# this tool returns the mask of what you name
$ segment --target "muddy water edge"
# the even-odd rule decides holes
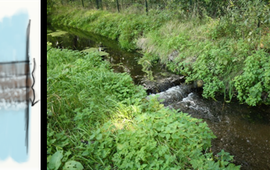
[[[182,83],[184,81],[175,81],[161,91],[170,91],[166,93],[160,91],[157,91],[160,96],[167,98],[169,102],[165,101],[164,105],[175,109],[179,109],[184,112],[188,113],[193,117],[199,118],[206,122],[217,138],[212,141],[212,150],[215,154],[221,151],[222,149],[234,156],[235,164],[241,165],[241,169],[254,170],[270,169],[270,106],[264,106],[251,107],[239,104],[236,100],[229,103],[224,103],[222,96],[216,101],[204,99],[201,95],[201,91],[188,86]],[[140,84],[145,86],[145,82],[147,82],[147,75],[142,71],[142,67],[138,63],[138,59],[143,55],[138,52],[128,52],[121,49],[116,41],[111,40],[104,37],[70,28],[61,27],[61,29],[48,26],[51,31],[62,30],[68,32],[63,35],[53,37],[48,35],[46,40],[51,42],[53,47],[60,48],[64,48],[81,51],[87,48],[100,48],[100,50],[107,52],[110,56],[103,58],[110,62],[115,72],[126,72],[130,74],[135,84]],[[152,69],[154,79],[159,80],[163,79],[167,81],[175,75],[165,70],[163,66],[156,64]],[[181,84],[179,87],[171,87],[174,89],[167,89],[171,86],[175,86]],[[173,93],[174,98],[171,97],[169,93]],[[182,94],[179,96],[174,94]]]

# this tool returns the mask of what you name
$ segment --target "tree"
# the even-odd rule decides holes
[[[82,4],[83,8],[84,6],[84,2],[85,1],[81,0]]]
[[[119,8],[119,4],[118,0],[116,0],[118,12],[120,12]]]
[[[148,5],[147,0],[145,0],[146,13],[148,16]]]

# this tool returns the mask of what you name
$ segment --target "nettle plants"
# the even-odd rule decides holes
[[[211,139],[216,138],[206,124],[197,119],[191,117],[184,113],[165,108],[155,99],[151,99],[149,103],[144,104],[141,111],[134,119],[123,121],[121,126],[116,126],[113,121],[109,121],[92,133],[90,139],[91,143],[87,147],[82,154],[85,158],[92,161],[93,168],[98,169],[183,169],[188,169],[192,168],[197,169],[238,169],[240,168],[228,162],[232,160],[232,156],[225,152],[219,153],[220,157],[216,159],[208,150],[211,145]]]
[[[253,54],[247,57],[245,61],[244,73],[234,78],[234,85],[236,89],[238,94],[237,97],[238,98],[240,102],[245,102],[251,106],[255,106],[262,103],[269,104],[270,102],[270,92],[269,94],[270,88],[270,55],[264,51],[262,50],[258,50]]]
[[[229,74],[232,69],[232,62],[231,51],[228,50],[226,46],[221,48],[217,46],[212,43],[207,43],[204,48],[202,52],[197,58],[193,65],[193,70],[192,70],[190,75],[187,77],[186,81],[188,82],[200,80],[203,80],[204,84],[203,90],[203,97],[207,98],[211,98],[215,99],[215,97],[218,93],[222,92],[225,88],[225,84],[223,80],[226,74],[224,73]]]

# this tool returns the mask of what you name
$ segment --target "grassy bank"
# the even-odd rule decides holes
[[[147,16],[139,11],[137,11],[135,7],[131,7],[121,13],[112,13],[100,10],[90,10],[66,6],[58,6],[51,16],[51,23],[57,25],[62,25],[72,27],[102,35],[118,41],[123,48],[128,50],[143,49],[145,55],[139,62],[144,66],[144,70],[151,69],[152,62],[159,61],[168,67],[168,69],[178,74],[186,75],[186,82],[202,80],[204,84],[203,96],[207,98],[211,98],[215,99],[216,95],[224,94],[224,99],[229,102],[234,97],[238,99],[241,103],[246,103],[253,106],[260,104],[270,104],[270,56],[270,21],[269,6],[260,6],[250,3],[245,3],[242,9],[232,7],[227,11],[227,15],[215,19],[207,16],[198,17],[181,13],[169,12],[169,10],[150,10]],[[257,15],[258,11],[263,11],[259,14],[263,19],[259,27],[257,21]]]
[[[200,169],[240,169],[229,162],[232,160],[232,156],[223,151],[218,154],[218,156],[214,156],[209,150],[211,146],[211,140],[215,137],[206,124],[199,120],[191,117],[186,114],[164,108],[155,98],[145,101],[146,94],[142,87],[134,85],[130,76],[124,73],[114,73],[108,63],[102,60],[98,53],[82,53],[77,51],[63,50],[51,48],[48,44],[47,51],[47,136],[47,161],[48,169],[88,169]]]

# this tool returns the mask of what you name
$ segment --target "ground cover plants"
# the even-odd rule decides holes
[[[149,101],[145,99],[146,93],[142,87],[134,85],[130,76],[126,73],[114,73],[108,62],[102,60],[98,52],[83,53],[83,52],[52,48],[48,42],[47,51],[47,165],[47,169],[237,169],[241,168],[231,163],[233,157],[223,151],[214,156],[210,151],[211,141],[215,137],[206,124],[201,120],[190,117],[188,114],[168,109],[159,103],[156,98],[151,98]]]
[[[56,8],[50,8],[50,24],[55,25],[74,27],[86,31],[92,32],[119,41],[121,47],[127,50],[131,50],[142,49],[145,55],[139,62],[144,66],[143,70],[149,73],[149,78],[152,78],[151,73],[151,65],[155,62],[159,61],[174,73],[181,74],[186,76],[186,82],[203,81],[203,97],[215,99],[217,95],[224,95],[224,100],[230,102],[233,98],[237,98],[240,102],[253,106],[264,104],[270,105],[269,81],[268,74],[270,70],[269,66],[270,46],[270,6],[268,1],[258,1],[260,0],[248,1],[241,0],[239,1],[231,1],[227,4],[222,1],[218,6],[212,1],[203,1],[197,4],[193,4],[193,8],[189,7],[183,3],[177,4],[177,1],[171,1],[167,3],[165,8],[161,2],[158,9],[153,8],[148,11],[148,16],[145,12],[138,11],[140,5],[136,4],[118,13],[109,12],[105,10],[84,9],[79,6],[62,5],[56,1]],[[250,61],[255,61],[255,68]],[[250,80],[246,77],[252,77]]]

